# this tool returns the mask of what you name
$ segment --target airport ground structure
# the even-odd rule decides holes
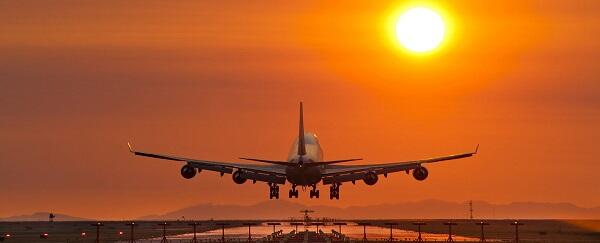
[[[193,224],[196,223],[196,232],[223,231],[225,242],[384,242],[394,241],[399,242],[415,242],[418,238],[418,226],[423,234],[422,242],[442,242],[448,240],[448,229],[452,227],[453,240],[459,242],[465,241],[478,242],[481,236],[481,222],[485,222],[484,231],[486,242],[516,242],[516,230],[518,226],[519,242],[563,242],[596,243],[600,242],[600,220],[479,220],[450,220],[446,219],[430,220],[416,220],[335,220],[324,222],[314,221],[310,223],[285,220],[221,220],[199,221],[138,221],[132,226],[131,221],[102,221],[100,226],[95,222],[78,221],[64,222],[0,222],[1,242],[97,242],[95,237],[99,236],[99,242],[131,242],[132,238],[136,242],[163,242],[163,232],[169,242],[193,242],[190,235],[193,231]],[[381,233],[390,228],[411,233],[402,236],[382,234],[374,236],[368,230],[378,229]],[[274,227],[273,233],[263,234],[252,234],[252,227]],[[222,242],[222,237],[198,238],[196,242]],[[250,240],[246,234],[230,234],[233,228],[250,230]],[[291,224],[298,224],[298,230],[290,228]],[[184,234],[188,238],[181,238]],[[282,230],[286,227],[291,230]],[[431,238],[434,233],[437,237]]]

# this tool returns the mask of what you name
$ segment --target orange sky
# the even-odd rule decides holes
[[[595,39],[600,28],[600,1],[449,1],[436,4],[450,16],[455,27],[452,38],[440,51],[428,56],[409,55],[393,45],[384,21],[406,2],[363,1],[336,3],[273,1],[206,1],[200,2],[130,1],[0,1],[0,183],[5,200],[0,205],[0,217],[48,210],[86,217],[125,218],[164,212],[197,203],[252,203],[268,199],[266,184],[235,185],[229,177],[207,172],[188,182],[179,176],[180,163],[132,157],[125,148],[128,140],[141,149],[207,159],[235,161],[240,155],[283,160],[297,130],[297,101],[304,100],[307,130],[318,132],[328,160],[362,156],[368,163],[396,161],[466,151],[481,143],[478,157],[429,166],[430,176],[424,183],[404,174],[394,174],[371,188],[362,183],[343,185],[341,201],[309,200],[306,194],[296,201],[312,204],[365,205],[435,198],[454,201],[481,200],[500,203],[518,201],[569,202],[588,207],[600,205],[598,146],[600,115],[600,42]]]

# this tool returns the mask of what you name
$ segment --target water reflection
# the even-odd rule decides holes
[[[248,239],[248,226],[239,226],[241,227],[225,228],[225,236],[226,240]],[[389,228],[370,226],[366,226],[367,237],[370,239],[389,239]],[[261,224],[251,227],[251,237],[254,239],[262,238],[273,233],[273,227],[266,224]],[[363,227],[355,224],[350,224],[342,227],[342,233],[351,238],[358,239],[363,239]],[[402,240],[413,240],[417,238],[418,232],[398,229],[393,229],[393,235],[395,239]],[[196,234],[199,240],[217,240],[221,239],[222,235],[221,229],[218,229]],[[422,233],[422,238],[427,240],[436,241],[442,241],[448,238],[446,234]],[[297,227],[289,225],[287,222],[282,222],[282,224],[275,227],[275,231],[283,230],[284,233],[289,233]],[[169,240],[188,240],[193,238],[193,233],[177,235],[168,237]],[[332,229],[338,231],[338,226],[327,225],[317,227],[322,231],[330,234]],[[480,241],[476,238],[457,236],[453,236],[454,241]],[[306,230],[315,231],[317,226],[298,226],[298,230],[302,231]],[[140,240],[137,242],[155,242],[161,238],[155,238],[147,240]]]

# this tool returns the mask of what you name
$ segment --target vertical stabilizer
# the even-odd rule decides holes
[[[306,155],[306,151],[304,137],[304,133],[303,114],[303,105],[301,101],[300,103],[300,109],[299,128],[298,147],[298,156],[299,154],[301,156]]]

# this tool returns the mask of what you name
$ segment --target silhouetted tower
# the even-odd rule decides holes
[[[469,202],[469,207],[470,219],[472,220],[474,219],[473,214],[473,202],[471,199]]]
[[[166,222],[164,222],[157,225],[162,226],[163,230],[163,235],[161,240],[160,243],[168,243],[168,241],[166,235],[166,226],[170,225]]]
[[[49,221],[50,223],[54,222],[54,218],[56,217],[53,213],[49,213]]]
[[[484,230],[484,226],[487,225],[488,225],[490,224],[482,221],[481,222],[477,222],[476,224],[481,226],[481,231],[480,242],[485,242]]]

